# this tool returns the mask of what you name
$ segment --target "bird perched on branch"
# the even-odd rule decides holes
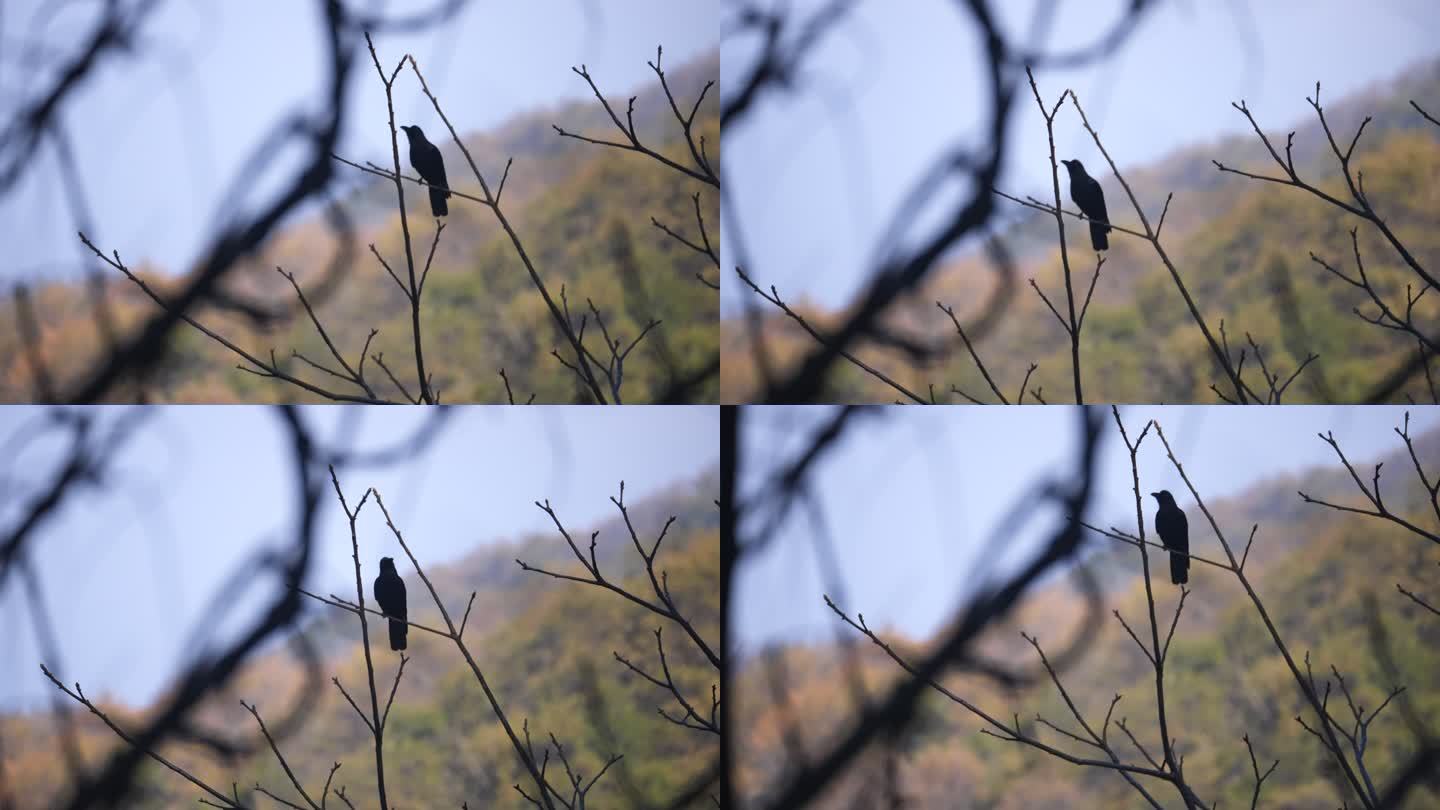
[[[411,165],[425,182],[430,185],[429,194],[433,216],[445,216],[449,213],[446,199],[450,197],[443,160],[440,150],[428,140],[419,126],[402,126],[409,140]]]
[[[1061,161],[1066,167],[1070,175],[1072,200],[1090,221],[1090,231],[1092,246],[1097,251],[1108,249],[1108,233],[1111,229],[1109,225],[1103,191],[1099,183],[1089,175],[1079,160]]]
[[[380,560],[380,572],[374,581],[373,594],[383,613],[390,618],[388,623],[390,646],[392,650],[401,651],[407,648],[407,616],[406,589],[402,578],[398,574],[392,557],[385,557]]]
[[[1150,494],[1157,499],[1159,507],[1154,520],[1155,531],[1159,535],[1164,546],[1171,550],[1170,557],[1171,580],[1173,584],[1185,584],[1188,580],[1189,559],[1188,524],[1185,514],[1177,505],[1171,493],[1165,490]]]

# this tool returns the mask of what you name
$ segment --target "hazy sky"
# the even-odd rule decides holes
[[[31,548],[39,567],[48,606],[62,641],[66,681],[80,680],[91,694],[110,692],[130,701],[148,701],[185,659],[185,645],[218,588],[258,549],[289,543],[296,512],[286,434],[276,414],[262,407],[153,406],[141,431],[112,462],[111,487],[69,502]],[[533,502],[548,498],[568,528],[581,528],[617,513],[609,500],[623,478],[631,501],[693,476],[718,463],[718,410],[713,407],[658,407],[592,408],[582,407],[456,408],[430,449],[411,462],[388,468],[354,470],[340,479],[352,506],[367,487],[376,487],[422,562],[434,567],[484,543],[554,528]],[[0,594],[5,631],[0,634],[0,709],[32,704],[53,688],[40,672],[27,595],[13,576]],[[0,463],[0,525],[9,529],[36,487],[53,477],[60,441],[27,442],[18,456]],[[354,583],[347,523],[328,487],[322,505],[311,584],[321,593]],[[426,415],[421,409],[360,408],[358,448],[389,446],[413,430]],[[376,512],[360,519],[362,550],[372,568],[379,556],[404,556]],[[18,431],[32,431],[42,415],[40,408],[0,407],[0,444],[9,449]],[[306,407],[303,418],[324,436],[336,436],[346,406]],[[226,628],[248,622],[270,594],[251,587],[227,617]],[[121,415],[114,407],[105,414],[107,422]]]
[[[767,97],[751,117],[725,132],[726,194],[733,195],[756,277],[796,302],[804,296],[835,307],[858,291],[887,218],[943,148],[958,142],[976,144],[990,102],[973,27],[958,3],[941,0],[910,0],[904,3],[863,3],[813,52],[794,94]],[[1323,99],[1333,99],[1393,75],[1418,60],[1436,55],[1440,20],[1433,0],[1378,0],[1362,4],[1337,0],[1272,0],[1268,2],[1172,0],[1148,11],[1131,39],[1112,58],[1082,69],[1037,72],[1042,95],[1052,102],[1067,87],[1073,88],[1121,169],[1155,160],[1177,148],[1248,130],[1248,123],[1229,103],[1244,98],[1263,126],[1283,132],[1313,113],[1304,100],[1321,80]],[[1001,187],[1020,194],[1050,188],[1046,129],[1026,86],[1018,100]],[[1066,50],[1094,41],[1128,2],[1058,3],[1046,50]],[[1056,149],[1091,166],[1105,164],[1070,105],[1057,120]],[[990,2],[1012,38],[1023,42],[1036,0]],[[755,41],[731,37],[722,44],[722,85],[738,80],[751,56]],[[734,313],[738,295],[754,295],[737,283],[722,285],[722,311]],[[796,0],[795,8],[812,11],[820,0]],[[726,268],[738,259],[727,253]]]
[[[918,638],[934,633],[950,616],[984,549],[994,539],[1006,560],[1024,559],[1058,525],[1059,509],[1032,516],[1013,534],[992,536],[1010,509],[1046,475],[1069,476],[1079,440],[1077,411],[1069,407],[891,409],[859,416],[813,480],[835,547],[850,612],[862,611],[873,628],[892,627]],[[1151,417],[1158,421],[1197,488],[1209,502],[1240,492],[1257,482],[1314,466],[1336,464],[1334,452],[1315,434],[1331,430],[1352,462],[1362,463],[1404,445],[1392,429],[1402,423],[1404,408],[1387,406],[1250,408],[1219,406],[1126,407],[1120,411],[1132,438]],[[732,648],[752,653],[768,641],[833,639],[839,622],[821,600],[823,589],[806,512],[798,507],[764,554],[742,565],[731,616]],[[833,411],[827,407],[746,410],[746,459],[788,458]],[[1128,455],[1105,408],[1107,435],[1102,439],[1098,485],[1092,514],[1099,525],[1133,525],[1134,506]],[[1139,457],[1142,492],[1186,489],[1153,435],[1146,438]],[[1440,425],[1440,408],[1411,408],[1411,436]],[[752,460],[742,470],[741,492],[746,493],[767,476],[768,464]]]
[[[144,47],[135,58],[108,57],[98,80],[88,82],[66,106],[62,118],[73,140],[99,231],[91,239],[134,264],[149,258],[172,270],[195,261],[223,195],[236,179],[237,170],[284,113],[319,97],[325,80],[317,3],[298,0],[247,0],[243,3],[163,2],[140,34]],[[458,16],[429,34],[376,36],[376,47],[388,71],[406,51],[414,55],[457,130],[465,133],[498,125],[516,113],[554,106],[563,100],[593,98],[587,85],[569,69],[584,62],[605,92],[618,97],[655,79],[646,63],[663,43],[666,65],[676,66],[718,46],[718,8],[715,0],[528,0],[524,2],[471,2]],[[41,166],[0,202],[0,243],[7,246],[0,282],[74,275],[81,249],[64,198],[53,151],[48,144],[39,151]],[[0,8],[0,118],[5,118],[54,80],[20,61],[22,42],[57,48],[91,36],[100,3],[58,3],[8,0]],[[359,162],[390,155],[385,94],[362,43],[339,153]],[[416,122],[432,134],[444,127],[408,72],[396,84],[397,122]],[[348,0],[355,8],[383,7],[394,16],[436,6],[435,0],[371,3]],[[250,201],[265,199],[296,164],[293,156],[276,164]],[[525,182],[525,166],[515,165],[509,182]]]

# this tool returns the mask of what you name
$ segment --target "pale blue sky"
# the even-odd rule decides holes
[[[147,701],[180,666],[197,623],[217,590],[256,549],[288,543],[296,512],[286,434],[276,414],[262,407],[152,406],[143,427],[110,464],[112,486],[70,501],[31,548],[44,580],[46,600],[63,643],[66,681],[80,680],[91,695],[111,693],[133,702]],[[625,479],[628,503],[718,465],[718,409],[711,407],[639,407],[608,409],[581,407],[453,408],[443,431],[422,456],[394,467],[353,470],[340,479],[351,505],[369,487],[376,487],[422,562],[435,567],[484,543],[554,528],[533,501],[548,499],[569,528],[582,528],[616,513],[609,499]],[[0,637],[0,709],[33,704],[53,688],[41,674],[26,594],[15,576],[0,593],[5,632]],[[49,440],[27,443],[18,457],[0,463],[0,526],[12,527],[23,495],[51,478],[62,444]],[[354,583],[347,523],[327,486],[310,584],[322,593]],[[386,447],[414,429],[427,414],[419,408],[360,408],[357,447]],[[360,520],[367,566],[382,556],[403,556],[375,513]],[[33,430],[42,414],[36,407],[0,407],[0,442],[6,447],[18,431]],[[336,437],[348,406],[305,407],[302,417],[325,437]],[[271,594],[250,588],[223,626],[240,627]],[[121,415],[118,407],[104,413],[106,424]]]
[[[773,282],[792,303],[806,297],[836,307],[860,290],[888,216],[943,148],[957,142],[976,144],[989,103],[974,29],[959,4],[945,0],[910,0],[904,3],[864,3],[813,52],[794,94],[767,97],[751,117],[725,132],[726,194],[734,196],[755,276],[763,288]],[[1082,69],[1037,72],[1041,93],[1052,102],[1067,87],[1073,88],[1121,169],[1157,159],[1177,148],[1248,130],[1248,123],[1229,103],[1244,98],[1265,127],[1283,132],[1313,113],[1304,100],[1320,79],[1324,98],[1335,100],[1436,53],[1440,21],[1433,0],[1382,0],[1361,4],[1339,0],[1273,0],[1269,2],[1172,0],[1149,10],[1134,35],[1114,57]],[[1045,126],[1026,86],[1018,100],[1001,187],[1020,194],[1050,188]],[[1058,3],[1046,49],[1063,51],[1095,40],[1128,2]],[[1091,166],[1104,163],[1072,109],[1057,120],[1056,149]],[[722,43],[722,86],[740,78],[755,41],[731,37]],[[1026,33],[1035,0],[990,3],[1013,37]],[[722,312],[733,313],[741,295],[754,296],[740,284],[722,284]],[[795,0],[797,10],[812,10],[821,0]],[[932,224],[922,215],[907,234]],[[727,273],[739,256],[725,254]]]
[[[244,161],[287,110],[320,97],[325,79],[316,3],[296,0],[248,0],[242,3],[164,2],[140,35],[147,46],[137,58],[107,58],[100,77],[80,89],[61,116],[74,141],[99,231],[90,237],[105,249],[117,249],[132,266],[148,259],[174,271],[196,260],[223,196]],[[564,100],[593,98],[587,85],[569,69],[584,63],[608,95],[627,93],[655,79],[646,63],[663,43],[666,65],[676,66],[717,47],[719,8],[715,0],[528,0],[524,2],[475,1],[450,22],[424,34],[376,36],[376,47],[388,71],[406,51],[415,56],[451,121],[462,134],[498,125],[516,113],[554,106]],[[0,282],[74,276],[81,251],[63,194],[53,151],[48,145],[39,151],[40,167],[0,202],[0,243],[6,246]],[[362,45],[339,153],[357,162],[389,155],[385,93]],[[17,55],[20,42],[61,45],[91,35],[98,3],[65,3],[44,28],[33,28],[43,2],[21,0],[0,6],[0,50]],[[0,118],[51,82],[8,54],[0,57]],[[418,123],[430,133],[444,128],[412,76],[397,83],[396,119]],[[247,200],[264,200],[293,169],[296,155],[276,163]],[[380,3],[351,2],[357,9],[382,5],[392,17],[435,6],[434,0]],[[515,165],[509,182],[524,182],[525,166]]]
[[[891,407],[869,416],[860,415],[812,481],[832,534],[850,614],[860,610],[873,628],[895,628],[915,638],[928,637],[950,618],[978,562],[997,564],[988,542],[996,541],[1000,563],[1025,559],[1062,518],[1057,508],[1033,517],[1013,533],[992,537],[1011,508],[1047,475],[1069,477],[1079,439],[1076,409],[1038,406],[1019,409],[967,407],[924,409]],[[1404,446],[1391,428],[1401,425],[1405,408],[1388,406],[1248,408],[1224,406],[1139,407],[1120,410],[1132,439],[1149,419],[1157,419],[1197,488],[1210,502],[1243,491],[1254,483],[1310,467],[1336,464],[1334,452],[1315,434],[1331,430],[1352,462],[1359,464]],[[742,566],[732,609],[731,649],[752,654],[768,642],[832,639],[839,623],[822,601],[823,586],[805,510],[797,508],[765,553]],[[749,493],[779,459],[789,459],[833,410],[818,407],[747,409],[742,493]],[[1103,438],[1092,517],[1101,525],[1133,525],[1134,506],[1128,455],[1105,408],[1107,435]],[[1142,492],[1186,489],[1153,436],[1146,438],[1139,457]],[[1440,408],[1411,408],[1411,436],[1440,425]]]

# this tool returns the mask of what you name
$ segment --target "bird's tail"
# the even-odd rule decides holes
[[[393,619],[389,619],[389,636],[391,649],[395,651],[401,651],[407,649],[407,639],[408,625],[404,622]]]
[[[448,216],[448,206],[446,200],[450,195],[449,191],[431,186],[429,193],[433,216]]]
[[[1110,225],[1098,222],[1091,221],[1089,228],[1092,240],[1092,245],[1095,250],[1108,250],[1108,239],[1107,234],[1111,230]]]
[[[1178,585],[1188,583],[1189,556],[1171,551],[1170,558],[1170,563],[1172,583]]]

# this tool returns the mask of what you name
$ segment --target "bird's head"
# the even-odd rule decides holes
[[[1174,506],[1175,502],[1171,493],[1167,490],[1160,490],[1162,491],[1150,493],[1162,507],[1167,505]]]
[[[1079,175],[1085,175],[1086,173],[1082,163],[1078,160],[1062,160],[1061,163],[1065,166],[1072,177]]]
[[[420,127],[413,125],[409,125],[407,126],[402,126],[401,128],[412,142],[416,139],[425,140],[425,137]]]
[[[382,557],[380,561],[380,567],[381,571],[388,571],[395,572],[395,565],[392,557]]]

